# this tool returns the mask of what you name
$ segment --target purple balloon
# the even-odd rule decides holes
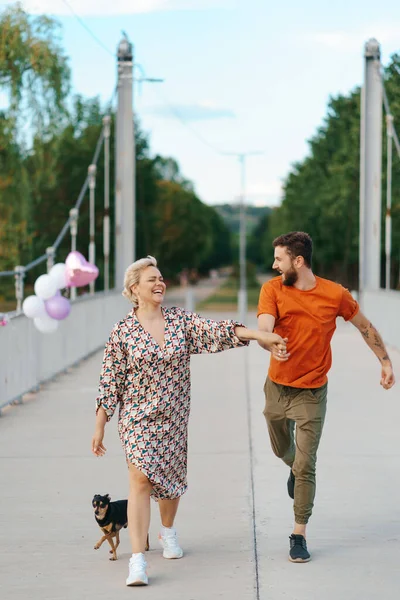
[[[56,295],[51,298],[45,301],[45,308],[48,315],[52,318],[56,320],[61,320],[65,319],[69,315],[71,308],[70,303],[68,299],[60,295]]]

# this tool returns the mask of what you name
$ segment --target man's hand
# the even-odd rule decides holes
[[[392,366],[393,365],[389,362],[382,365],[381,378],[380,385],[386,390],[390,389],[394,384],[395,382],[395,378]]]
[[[276,334],[263,331],[258,331],[258,344],[264,349],[270,351],[273,357],[280,362],[287,361],[290,355],[287,351],[286,343],[289,340],[281,338],[282,337]]]

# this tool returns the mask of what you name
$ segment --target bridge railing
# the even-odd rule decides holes
[[[68,319],[61,322],[57,331],[51,335],[43,335],[33,326],[33,321],[22,314],[15,316],[6,327],[0,327],[0,410],[9,404],[21,401],[23,395],[37,390],[41,384],[79,362],[103,346],[113,325],[128,312],[129,306],[119,292],[109,291],[80,297],[73,303],[71,313]]]
[[[68,217],[53,245],[46,249],[46,253],[24,266],[18,265],[12,270],[0,272],[0,279],[13,276],[15,280],[15,290],[16,306],[15,310],[6,313],[8,320],[13,319],[21,313],[24,296],[24,280],[27,273],[42,263],[46,263],[47,273],[54,264],[56,255],[60,245],[69,231],[71,235],[71,251],[76,250],[76,245],[78,230],[79,211],[89,188],[90,194],[90,226],[91,240],[88,251],[90,261],[94,261],[95,251],[94,241],[95,213],[94,208],[96,167],[104,144],[105,178],[105,192],[103,221],[104,241],[103,246],[105,274],[104,272],[105,291],[109,289],[110,226],[109,208],[110,204],[109,192],[110,188],[109,182],[110,172],[109,166],[110,160],[110,128],[111,118],[108,114],[103,119],[103,126],[97,142],[92,161],[88,168],[88,173],[86,177],[74,206],[70,209]],[[70,300],[76,300],[76,288],[70,288]],[[94,287],[90,291],[94,294]]]

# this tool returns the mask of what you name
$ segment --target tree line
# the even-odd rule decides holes
[[[8,107],[0,112],[0,270],[10,270],[39,256],[53,243],[77,198],[86,175],[107,109],[95,98],[71,97],[70,88],[71,75],[67,57],[62,47],[59,26],[55,20],[45,16],[28,16],[18,4],[4,10],[0,15],[0,89],[8,95]],[[294,164],[285,180],[281,205],[262,214],[258,220],[250,213],[253,228],[248,237],[248,260],[262,269],[269,269],[273,260],[272,240],[286,230],[304,230],[311,234],[315,244],[314,267],[318,273],[355,288],[358,282],[360,89],[356,87],[351,93],[331,98],[322,124],[309,142],[309,153],[303,160]],[[152,254],[158,257],[167,277],[174,278],[184,268],[193,268],[201,272],[237,261],[237,219],[229,207],[220,207],[218,211],[200,201],[191,183],[183,177],[175,160],[168,157],[151,156],[148,140],[135,122],[136,141],[137,256]],[[400,164],[395,152],[393,158],[393,188],[392,287],[398,286],[400,261]],[[395,122],[400,118],[400,55],[394,54],[384,72],[385,84]],[[96,229],[97,263],[102,272],[102,236],[104,163],[101,155],[97,171],[96,208]],[[78,248],[86,257],[89,242],[88,198],[80,211]],[[386,171],[383,167],[382,182],[382,266],[384,261],[384,202],[386,190]],[[60,247],[57,259],[63,260],[69,250],[69,235]],[[111,181],[114,181],[114,140],[111,136]],[[383,165],[386,161],[386,131],[382,129]]]
[[[314,269],[324,276],[337,280],[354,289],[358,284],[359,218],[360,138],[360,89],[356,88],[349,95],[339,95],[330,99],[323,124],[309,142],[309,152],[305,159],[294,164],[284,183],[282,203],[258,226],[263,232],[257,231],[263,247],[262,254],[267,265],[271,263],[273,255],[271,245],[273,238],[286,231],[301,230],[308,232],[313,238],[315,247],[314,258]],[[393,149],[392,196],[392,262],[391,287],[399,286],[400,248],[400,160]],[[394,54],[384,72],[384,82],[395,124],[400,133],[400,54]],[[382,234],[381,259],[382,285],[384,285],[384,226],[386,210],[385,204],[387,179],[386,168],[387,149],[386,130],[383,126],[382,139]]]

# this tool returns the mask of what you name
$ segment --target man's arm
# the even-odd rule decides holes
[[[274,329],[275,323],[275,316],[265,313],[258,315],[258,329],[268,333],[272,333]],[[279,353],[273,353],[273,358],[279,362],[283,362],[287,361],[290,355],[287,351],[282,351]],[[270,351],[270,347],[269,347],[258,340],[258,344],[264,349]],[[287,343],[287,338],[283,340]]]
[[[391,361],[381,336],[377,330],[367,318],[359,311],[354,318],[349,321],[359,330],[367,344],[378,358],[382,366],[382,371],[381,384],[385,389],[389,389],[395,384],[395,379]]]
[[[272,333],[274,329],[275,323],[275,318],[273,315],[267,314],[260,314],[258,318],[258,329],[265,332]]]

